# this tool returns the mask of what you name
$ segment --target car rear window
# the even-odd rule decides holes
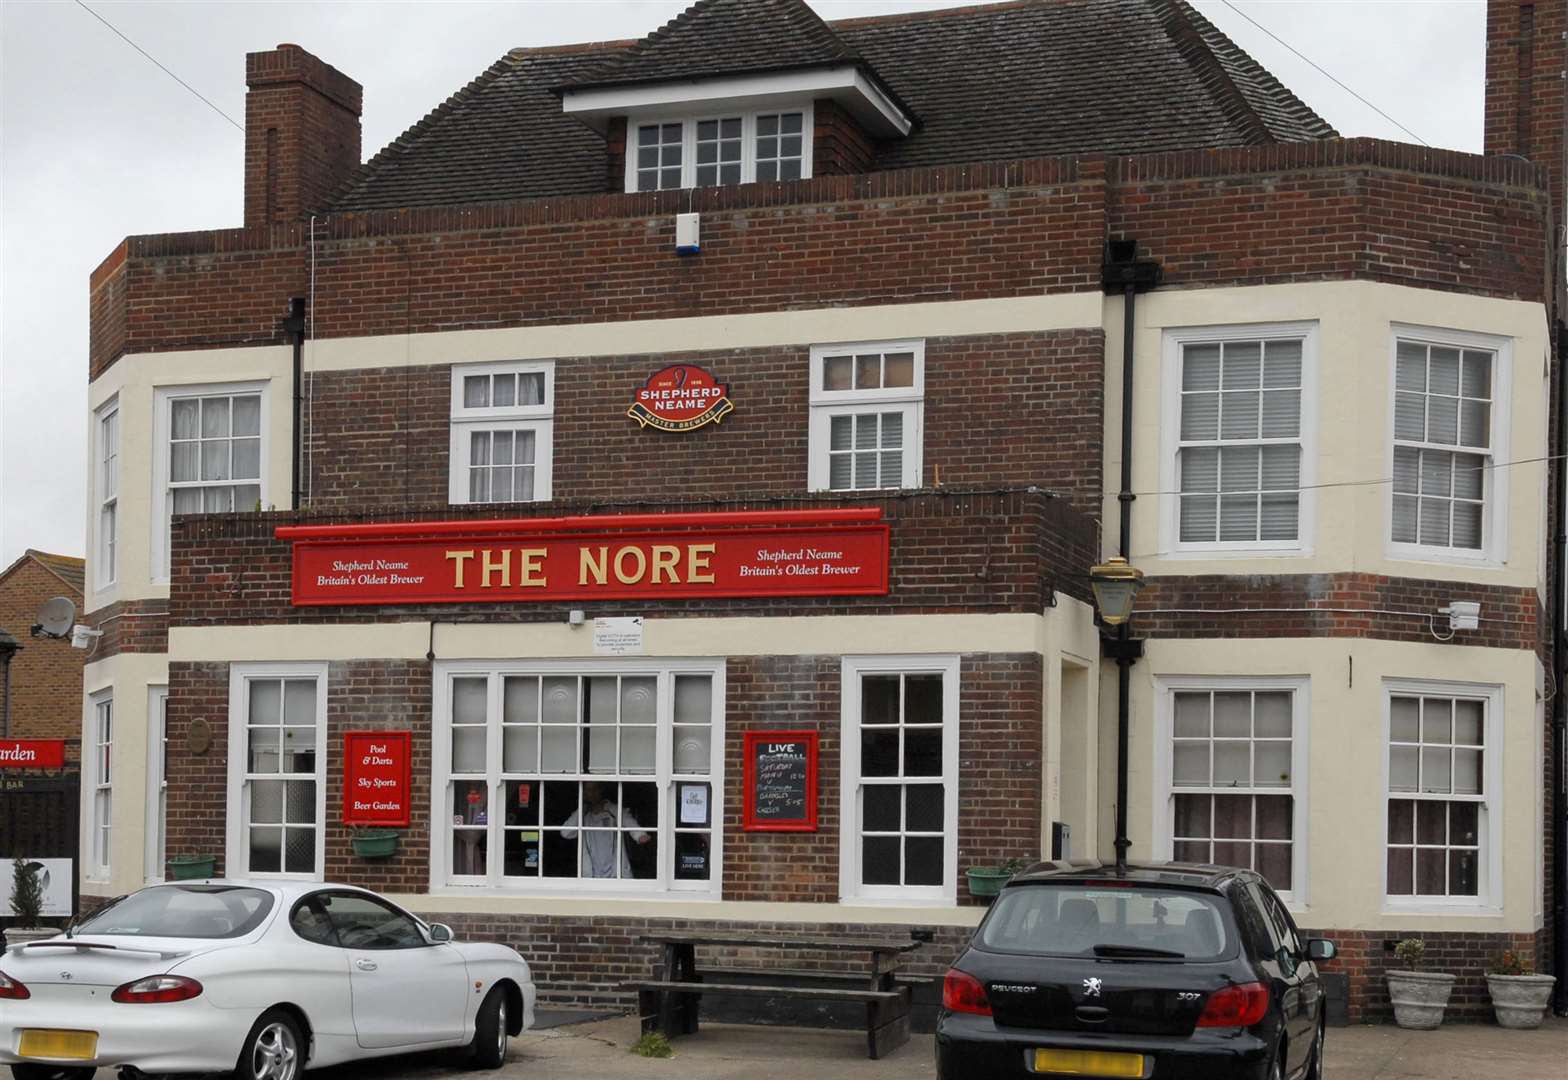
[[[81,935],[127,935],[161,937],[219,939],[242,936],[259,926],[273,906],[273,896],[266,891],[240,886],[174,885],[148,888],[128,896],[78,924],[73,933]]]
[[[980,930],[980,944],[996,951],[1067,956],[1094,956],[1097,945],[1106,950],[1160,950],[1194,960],[1212,960],[1226,956],[1233,948],[1220,907],[1219,896],[1142,886],[1114,887],[1065,883],[1015,886],[1002,891]]]

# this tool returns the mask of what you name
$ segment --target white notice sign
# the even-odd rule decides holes
[[[618,617],[614,618],[595,618],[593,633],[594,654],[598,655],[619,656],[644,655],[643,617]]]
[[[73,860],[62,858],[39,858],[24,860],[33,866],[38,877],[43,895],[43,901],[40,914],[44,916],[69,916],[73,914],[72,903]],[[13,876],[13,859],[0,861],[0,899],[0,914],[15,916],[9,900]]]

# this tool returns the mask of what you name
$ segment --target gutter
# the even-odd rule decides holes
[[[1553,992],[1553,1010],[1557,1016],[1568,1016],[1568,826],[1568,771],[1565,767],[1565,742],[1568,738],[1568,694],[1563,683],[1568,671],[1568,628],[1565,624],[1565,573],[1568,569],[1568,510],[1563,453],[1568,452],[1568,382],[1563,365],[1568,355],[1568,327],[1560,319],[1554,323],[1557,364],[1557,423],[1551,453],[1555,459],[1556,509],[1552,542],[1552,587],[1548,595],[1552,630],[1552,660],[1551,761],[1553,784],[1551,803],[1552,847],[1552,906],[1553,952],[1552,969],[1557,978]]]

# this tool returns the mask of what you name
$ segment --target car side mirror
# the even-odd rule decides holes
[[[1314,961],[1332,960],[1337,954],[1337,948],[1334,942],[1328,939],[1320,938],[1314,938],[1307,941],[1307,957]]]
[[[429,926],[429,935],[431,942],[437,944],[453,941],[453,932],[447,924],[435,923]]]

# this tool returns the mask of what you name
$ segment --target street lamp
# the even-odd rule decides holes
[[[1143,573],[1119,556],[1091,568],[1090,578],[1103,625],[1115,628],[1115,636],[1103,639],[1103,651],[1107,657],[1115,659],[1118,666],[1118,728],[1114,848],[1117,873],[1125,872],[1130,841],[1127,834],[1128,767],[1130,732],[1130,668],[1142,655],[1143,641],[1131,638],[1129,623],[1137,591],[1143,585]]]
[[[1119,626],[1130,619],[1137,591],[1143,584],[1143,572],[1130,565],[1126,559],[1118,556],[1112,558],[1106,563],[1093,566],[1090,571],[1090,580],[1103,623],[1109,626]]]
[[[0,662],[4,669],[4,703],[3,714],[0,714],[0,736],[10,737],[11,685],[11,662],[15,655],[22,647],[15,637],[0,627]]]

